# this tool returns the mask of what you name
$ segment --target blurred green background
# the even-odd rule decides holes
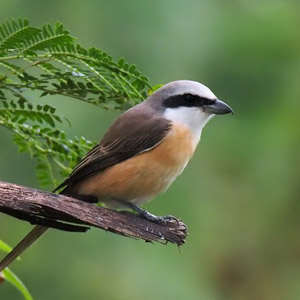
[[[299,182],[300,160],[300,30],[300,2],[289,0],[258,1],[236,0],[177,1],[65,0],[40,1],[28,0],[0,0],[0,21],[13,17],[28,17],[33,25],[41,25],[47,22],[61,21],[84,46],[95,46],[107,51],[115,58],[123,56],[131,63],[136,63],[143,73],[149,76],[152,84],[163,83],[178,79],[193,79],[208,85],[218,97],[232,106],[236,115],[216,116],[204,130],[201,142],[194,157],[185,171],[164,195],[147,205],[150,211],[159,215],[171,214],[183,219],[189,226],[190,234],[180,253],[176,246],[152,245],[93,229],[86,234],[72,234],[52,230],[25,254],[22,261],[14,263],[12,268],[23,280],[35,298],[39,300],[62,299],[206,299],[300,299],[300,186]],[[118,113],[106,111],[64,99],[49,98],[72,122],[71,135],[83,135],[92,140],[99,140]],[[35,177],[35,163],[26,154],[19,154],[11,141],[9,132],[0,127],[0,179],[28,186],[38,187]],[[32,228],[28,223],[0,214],[0,237],[13,246]],[[21,300],[21,295],[8,284],[0,284],[0,299]]]

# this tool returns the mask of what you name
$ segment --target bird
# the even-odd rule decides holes
[[[163,217],[152,214],[140,206],[151,200],[160,193],[165,192],[174,181],[183,171],[193,155],[200,140],[202,130],[209,120],[215,115],[233,113],[231,107],[216,97],[214,93],[207,87],[199,82],[188,80],[177,80],[164,85],[154,92],[145,100],[122,113],[109,128],[99,143],[88,152],[71,173],[53,192],[58,191],[62,194],[92,203],[100,202],[110,208],[127,208],[133,210],[145,218],[153,222],[163,223],[175,217],[169,215]],[[0,272],[43,234],[47,231],[47,227],[37,225],[0,263]]]

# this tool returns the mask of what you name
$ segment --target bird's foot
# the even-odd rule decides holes
[[[141,215],[147,219],[153,222],[161,224],[165,224],[169,222],[171,223],[175,223],[175,222],[179,224],[181,222],[177,218],[171,215],[161,216],[156,216],[148,212],[145,212],[148,214],[139,214]]]
[[[135,211],[141,216],[150,221],[160,224],[164,224],[169,223],[167,222],[174,223],[175,222],[179,224],[180,222],[177,218],[171,215],[161,216],[157,216],[147,211],[140,207],[130,203],[127,204],[129,204],[128,206]]]

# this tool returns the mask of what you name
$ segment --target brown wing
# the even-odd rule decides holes
[[[72,192],[72,186],[102,171],[111,166],[121,162],[134,156],[151,149],[160,143],[164,138],[171,127],[171,122],[159,116],[154,115],[152,110],[145,107],[136,106],[124,113],[114,122],[98,145],[95,146],[78,165],[64,182],[57,187],[54,191],[56,191],[64,187],[68,190],[68,193]]]

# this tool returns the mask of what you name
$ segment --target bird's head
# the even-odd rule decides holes
[[[162,113],[164,117],[180,124],[187,126],[194,133],[200,136],[202,129],[212,116],[222,114],[233,113],[233,110],[225,103],[217,98],[209,88],[198,82],[186,80],[180,80],[178,81],[171,82],[163,86],[155,92],[150,97],[147,101],[154,108]]]

